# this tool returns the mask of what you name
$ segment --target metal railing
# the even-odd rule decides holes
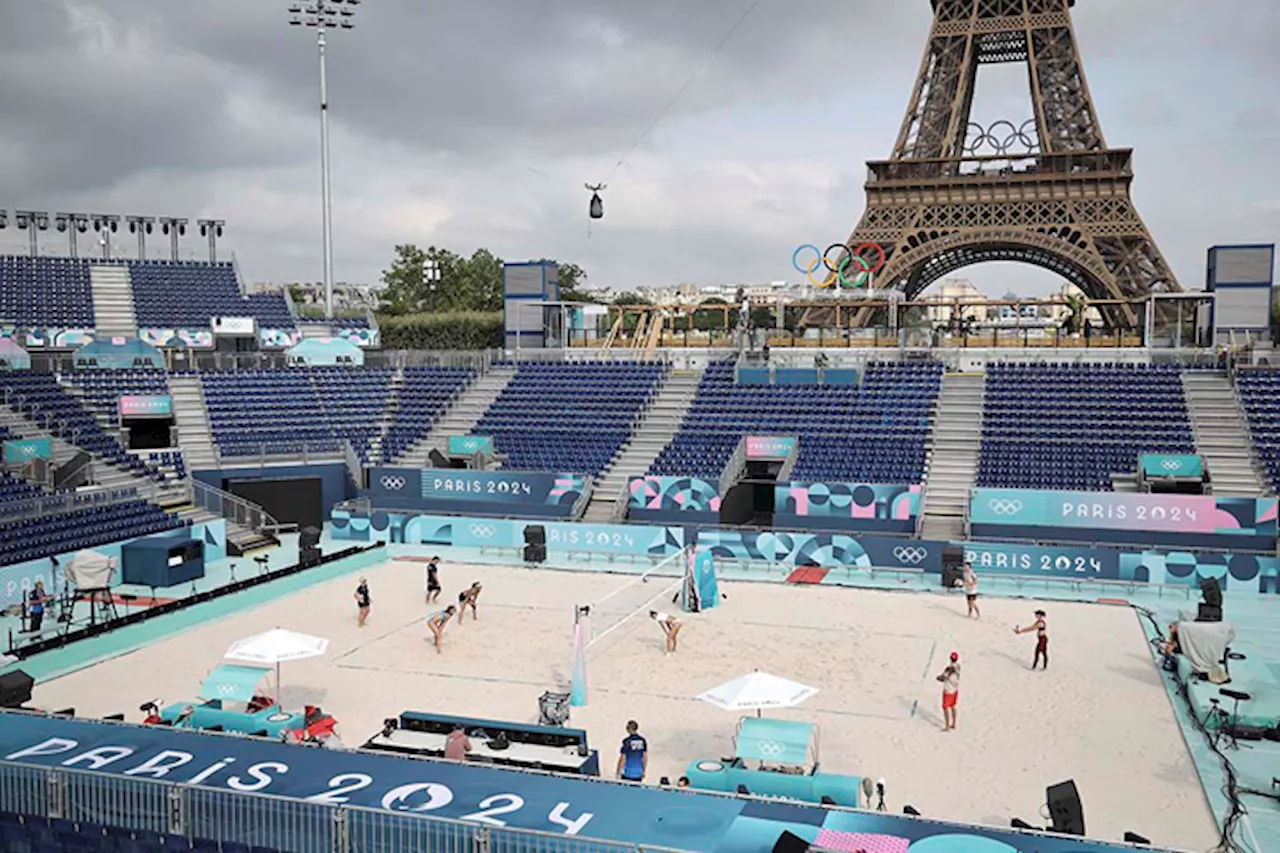
[[[801,451],[801,440],[798,436],[794,442],[791,450],[787,457],[783,462],[776,476],[777,482],[782,483],[789,481],[793,470],[798,461]]]
[[[618,524],[624,522],[629,512],[630,492],[630,476],[619,488],[615,501],[614,506],[609,519],[610,523]]]
[[[737,444],[733,453],[727,462],[722,472],[718,485],[718,493],[723,496],[728,494],[729,489],[739,480],[746,466],[746,438],[742,437]]]
[[[594,489],[595,477],[589,475],[584,478],[583,489],[571,508],[570,515],[570,520],[577,520],[581,519],[582,515],[590,501]]]
[[[245,499],[205,483],[193,477],[185,481],[188,492],[188,498],[193,505],[220,517],[238,524],[260,534],[273,535],[279,532],[282,525],[262,507]]]
[[[74,489],[89,483],[93,480],[94,466],[94,457],[86,451],[80,451],[63,465],[54,467],[51,473],[51,486],[56,489]]]
[[[48,768],[0,761],[0,811],[100,825],[128,831],[306,853],[390,853],[407,850],[426,850],[452,853],[677,853],[673,850],[560,833],[500,827],[403,811],[395,812],[349,805],[334,806],[324,803],[156,780],[125,777],[78,769]]]
[[[348,440],[343,440],[343,457],[349,475],[356,490],[360,490],[366,488],[365,477],[365,469],[352,443]]]

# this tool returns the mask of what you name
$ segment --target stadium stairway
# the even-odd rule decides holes
[[[641,423],[594,487],[593,494],[583,517],[584,521],[606,523],[614,520],[619,509],[617,502],[623,487],[632,476],[645,474],[661,452],[674,438],[679,431],[696,395],[702,372],[690,370],[673,371],[668,374],[649,408],[643,413]]]
[[[131,277],[128,266],[124,264],[91,264],[90,269],[90,280],[97,335],[105,337],[117,337],[136,338],[138,330],[136,321]]]
[[[404,368],[402,366],[395,369],[390,379],[390,390],[382,415],[376,424],[377,432],[369,441],[368,459],[373,460],[383,460],[382,444],[400,409],[400,401],[407,384]]]
[[[177,442],[183,451],[188,471],[211,469],[219,467],[217,452],[213,443],[211,429],[200,375],[195,373],[170,374],[169,385],[174,405],[175,424],[177,428]]]
[[[185,500],[185,488],[176,484],[160,485],[137,472],[108,461],[99,455],[93,454],[93,481],[95,486],[111,489],[136,487],[140,496],[152,501],[165,508],[171,508]],[[81,449],[44,429],[20,413],[7,406],[0,405],[0,426],[25,439],[49,438],[52,442],[54,462],[60,465],[74,457]]]
[[[301,320],[298,321],[298,328],[303,339],[328,338],[333,338],[333,330],[331,325],[324,322]]]
[[[1266,492],[1265,487],[1254,466],[1254,447],[1242,406],[1230,381],[1225,375],[1214,371],[1185,371],[1182,375],[1182,383],[1192,423],[1197,453],[1205,458],[1214,494],[1226,496],[1257,496]]]
[[[962,539],[970,489],[975,485],[980,453],[985,392],[985,374],[945,373],[936,407],[930,454],[924,486],[924,518],[921,536],[926,539],[951,541]]]
[[[456,399],[454,403],[428,434],[413,445],[395,462],[404,467],[429,467],[428,455],[431,449],[445,446],[447,436],[469,434],[490,407],[515,376],[516,370],[513,366],[492,367]]]

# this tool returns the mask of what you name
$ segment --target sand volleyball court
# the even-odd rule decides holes
[[[730,755],[736,716],[692,700],[695,694],[758,668],[820,689],[806,705],[776,715],[818,723],[823,770],[886,778],[890,811],[909,803],[926,816],[1003,826],[1016,816],[1038,826],[1046,786],[1073,778],[1081,791],[1090,836],[1118,840],[1131,829],[1162,845],[1203,850],[1216,844],[1217,830],[1134,612],[1125,607],[982,599],[983,620],[966,620],[963,597],[721,581],[722,607],[686,617],[677,654],[664,656],[660,630],[641,614],[593,648],[588,665],[589,703],[574,710],[570,725],[586,729],[611,773],[627,719],[637,719],[650,745],[650,781],[680,775],[691,760]],[[201,680],[233,641],[278,626],[330,638],[327,656],[283,665],[285,704],[317,703],[337,718],[344,743],[356,747],[378,730],[383,719],[411,709],[533,723],[542,691],[568,688],[574,605],[597,601],[634,579],[628,576],[444,563],[440,605],[424,604],[423,564],[398,560],[367,572],[373,603],[368,626],[356,628],[355,575],[305,590],[36,687],[36,702],[45,707],[75,707],[83,717],[122,712],[136,722],[139,703],[157,698],[169,703],[195,698]],[[424,619],[476,579],[484,583],[478,620],[448,625],[442,655],[433,651]],[[942,733],[938,673],[952,650],[961,654],[963,668],[957,732]],[[1034,635],[1014,636],[1012,626],[1029,623],[1038,605],[1050,613],[1050,671],[1029,671]],[[662,590],[667,579],[617,594],[596,618],[604,622]]]

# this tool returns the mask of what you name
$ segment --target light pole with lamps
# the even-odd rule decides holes
[[[325,289],[326,318],[333,318],[332,227],[326,70],[326,34],[329,29],[351,29],[355,26],[351,18],[360,0],[314,0],[306,5],[295,4],[289,7],[290,25],[311,27],[316,30],[319,61],[323,241],[323,273]]]
[[[430,295],[430,311],[435,314],[437,306],[437,293],[438,283],[442,277],[442,271],[437,260],[429,258],[423,261],[423,279],[427,283]]]

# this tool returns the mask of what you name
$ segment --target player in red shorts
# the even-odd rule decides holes
[[[957,706],[960,675],[959,653],[951,652],[949,665],[935,679],[943,685],[942,703],[944,722],[944,731],[954,730],[956,726]]]

